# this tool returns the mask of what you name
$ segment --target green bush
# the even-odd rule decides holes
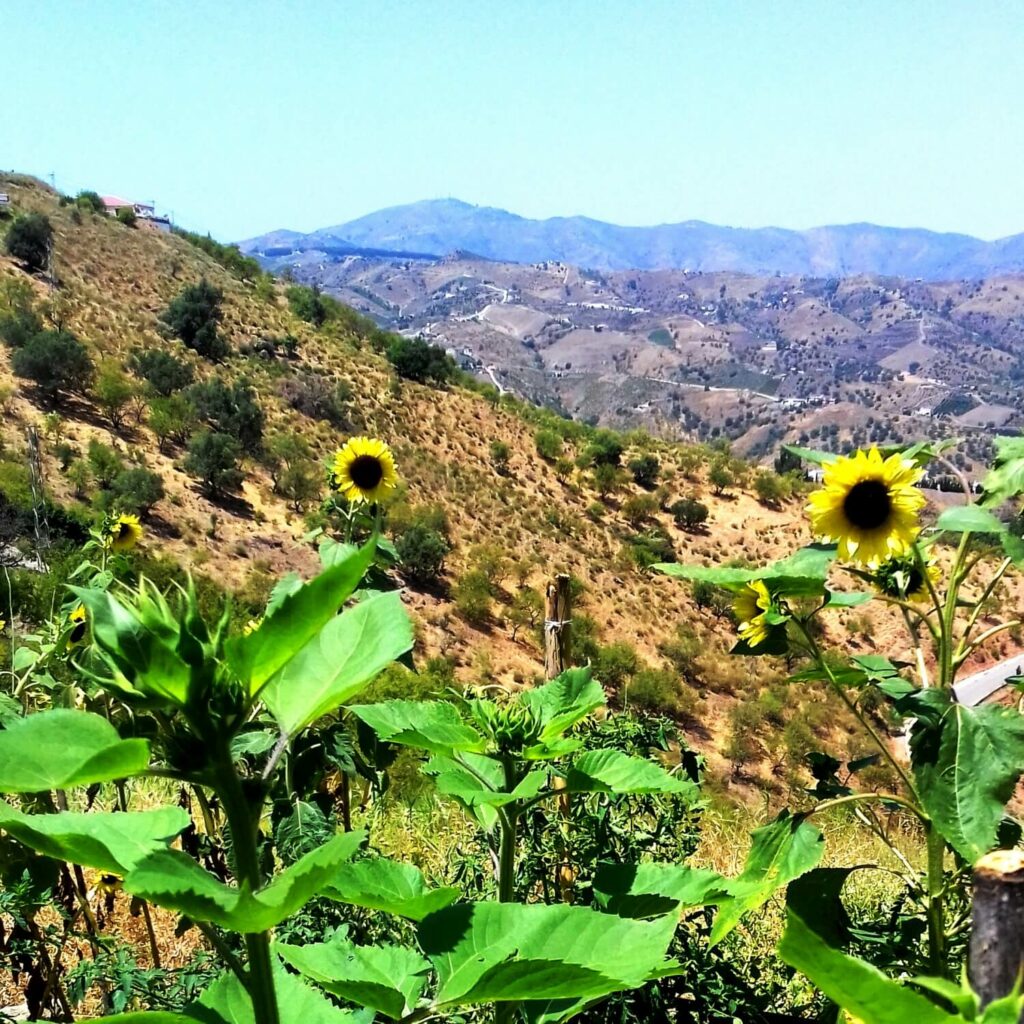
[[[595,432],[584,452],[584,456],[590,465],[618,467],[624,450],[624,446],[621,436],[613,430],[602,429]]]
[[[395,545],[402,564],[403,573],[407,580],[418,585],[432,585],[437,581],[443,571],[444,561],[450,549],[448,542],[440,532],[425,525],[415,524],[406,529],[396,540]]]
[[[194,374],[192,367],[171,354],[158,349],[139,349],[133,353],[128,363],[131,372],[145,381],[149,388],[156,396],[167,397],[189,386],[193,382]]]
[[[605,686],[619,690],[637,671],[640,666],[640,659],[634,646],[626,642],[621,641],[606,645],[599,646],[592,665],[594,677]]]
[[[199,424],[199,418],[193,406],[183,394],[177,393],[165,398],[155,398],[150,401],[148,423],[158,440],[162,450],[169,440],[180,445],[185,443]]]
[[[222,318],[221,306],[223,294],[203,277],[198,284],[186,286],[171,303],[161,318],[171,331],[187,346],[203,357],[214,362],[222,361],[230,352],[229,344],[219,335],[218,326]]]
[[[422,383],[444,384],[455,377],[456,367],[451,358],[443,351],[420,338],[410,339],[395,335],[391,338],[387,350],[387,358],[400,377]]]
[[[698,530],[707,521],[709,513],[708,507],[695,498],[686,497],[673,504],[669,509],[677,526],[688,531]]]
[[[786,482],[774,472],[762,470],[755,476],[754,485],[755,493],[762,504],[774,507],[778,505],[783,498],[787,496]]]
[[[261,282],[269,279],[256,259],[243,255],[236,246],[223,244],[212,239],[209,235],[203,236],[174,226],[173,233],[209,255],[218,263],[243,280]]]
[[[92,361],[85,347],[70,333],[63,331],[45,331],[35,335],[21,348],[15,351],[12,360],[12,368],[16,376],[33,381],[47,398],[52,399],[60,392],[81,393],[88,389],[93,373]]]
[[[160,474],[142,467],[136,467],[120,471],[113,480],[110,489],[114,506],[120,510],[146,515],[164,496],[164,485]]]
[[[205,431],[196,435],[190,440],[184,466],[186,472],[197,478],[206,494],[216,498],[238,490],[244,478],[240,468],[241,449],[237,440],[228,434]]]
[[[561,457],[563,449],[563,442],[561,436],[551,428],[539,428],[535,434],[535,443],[538,454],[546,461],[554,462]]]
[[[734,484],[734,477],[725,464],[721,462],[716,462],[710,469],[708,478],[713,487],[715,495],[722,495],[726,489]]]
[[[31,213],[17,217],[8,230],[5,243],[8,254],[21,262],[30,272],[39,272],[47,267],[53,240],[53,231],[51,223],[45,215],[37,213]]]
[[[643,454],[629,461],[628,468],[632,475],[635,483],[648,490],[653,489],[656,484],[660,469],[660,462],[656,456],[649,454]]]
[[[119,429],[123,426],[128,408],[136,394],[135,387],[115,361],[108,360],[103,362],[98,373],[93,391],[93,396],[97,404],[107,417],[114,429]]]
[[[637,527],[649,520],[658,512],[658,503],[652,495],[633,495],[622,503],[622,515],[630,525]]]
[[[352,397],[351,390],[343,380],[335,382],[324,376],[314,373],[305,373],[289,377],[281,381],[278,387],[278,394],[292,408],[311,419],[322,420],[338,427],[344,426],[346,422],[345,405]]]
[[[487,574],[477,568],[463,574],[458,580],[454,589],[455,606],[459,613],[468,623],[478,626],[486,624],[490,619],[492,595],[491,584]]]
[[[491,440],[489,447],[489,451],[491,462],[499,474],[503,475],[507,474],[510,454],[510,448],[508,444],[499,440]]]
[[[635,672],[626,690],[626,698],[630,704],[649,711],[667,714],[676,714],[679,703],[679,679],[671,671],[647,667]]]
[[[318,327],[323,325],[328,317],[328,311],[318,288],[298,285],[292,285],[285,289],[285,296],[291,311],[297,317]]]
[[[79,209],[98,214],[104,214],[106,209],[102,199],[98,193],[92,190],[83,190],[78,192],[75,198],[75,206]]]
[[[199,419],[210,427],[213,432],[229,435],[237,440],[243,451],[251,455],[257,455],[261,449],[265,420],[265,416],[256,399],[256,392],[245,380],[235,381],[229,387],[219,377],[193,384],[186,393],[187,398],[194,408]]]
[[[130,228],[135,228],[138,218],[133,208],[129,207],[123,207],[117,210],[116,217],[117,221]]]

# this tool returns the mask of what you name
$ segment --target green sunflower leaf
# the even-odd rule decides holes
[[[411,701],[393,700],[376,704],[354,705],[348,710],[374,730],[380,739],[386,742],[415,747],[439,754],[450,756],[457,751],[483,752],[487,746],[485,738],[477,731],[464,723],[455,706],[448,702],[434,701]]]
[[[949,508],[943,511],[936,522],[936,529],[959,533],[970,532],[1000,534],[1006,533],[1006,526],[989,510],[978,505],[971,504]]]
[[[69,709],[52,709],[12,721],[0,733],[0,791],[11,793],[31,793],[62,789],[125,778],[145,772],[149,763],[149,743],[142,739],[122,740],[114,726],[100,715]]]
[[[669,774],[658,765],[646,758],[631,756],[615,749],[590,750],[577,758],[565,774],[566,789],[570,792],[594,792],[624,794],[639,794],[662,793],[683,795],[696,800],[700,789],[692,780]]]
[[[323,894],[337,901],[387,913],[417,921],[436,911],[453,903],[459,896],[459,890],[452,888],[429,888],[421,872],[413,865],[380,858],[372,858],[346,863],[340,867]]]
[[[988,507],[996,507],[1024,493],[1024,437],[999,436],[993,439],[995,454],[991,468],[982,483],[983,491],[982,504]]]

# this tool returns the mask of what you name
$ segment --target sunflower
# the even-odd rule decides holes
[[[771,628],[767,622],[765,613],[772,607],[772,598],[763,580],[751,580],[737,594],[733,607],[733,611],[738,623],[738,635],[751,648],[756,648],[768,639]]]
[[[364,437],[356,437],[349,440],[335,455],[331,473],[331,486],[351,502],[365,501],[371,503],[380,501],[399,482],[393,455],[388,445],[381,440]]]
[[[851,456],[842,456],[824,466],[823,488],[812,495],[808,509],[814,531],[818,536],[837,543],[839,557],[872,565],[905,551],[919,532],[918,514],[925,503],[925,498],[915,486],[923,471],[897,452],[885,459],[876,447],[866,452],[859,450]]]
[[[877,590],[885,596],[917,603],[929,601],[931,596],[929,582],[934,589],[937,585],[940,577],[939,567],[931,563],[925,563],[924,573],[916,560],[912,556],[904,554],[890,558],[880,564],[874,573],[872,581]]]
[[[69,614],[68,621],[71,628],[68,637],[68,647],[76,647],[85,642],[88,632],[87,614],[84,605],[80,604]]]
[[[246,636],[250,635],[259,629],[263,622],[263,617],[252,618],[247,621],[243,628],[243,634]]]
[[[106,525],[105,532],[105,545],[116,552],[122,552],[130,550],[142,539],[143,530],[137,515],[121,513]]]

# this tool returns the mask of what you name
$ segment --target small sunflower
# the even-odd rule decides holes
[[[924,471],[897,453],[885,459],[876,447],[866,451],[860,450],[849,456],[842,456],[824,466],[823,488],[811,495],[808,509],[814,531],[818,536],[837,543],[840,558],[873,565],[905,551],[919,533],[918,515],[925,503],[925,497],[915,486]]]
[[[142,539],[143,530],[137,515],[122,513],[108,523],[105,529],[105,545],[115,552],[122,552],[130,550]]]
[[[70,632],[68,636],[68,647],[74,647],[79,646],[84,643],[88,635],[87,613],[84,605],[80,604],[69,614],[68,620],[70,627]]]
[[[737,594],[733,607],[733,611],[738,623],[739,638],[753,648],[760,646],[768,639],[772,627],[767,623],[765,614],[772,606],[772,599],[767,587],[762,580],[754,580],[745,584]]]
[[[925,575],[915,559],[906,554],[888,559],[880,564],[873,574],[873,584],[882,595],[916,603],[930,601],[929,581],[934,589],[940,580],[940,569],[932,563],[926,563]]]
[[[363,437],[356,437],[349,440],[336,454],[332,465],[331,486],[351,502],[379,502],[397,485],[398,479],[393,453],[384,441]]]

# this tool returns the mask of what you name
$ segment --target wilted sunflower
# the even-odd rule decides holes
[[[73,647],[78,646],[85,642],[88,635],[88,629],[87,614],[84,605],[80,604],[70,613],[68,620],[71,628],[68,638],[68,646]]]
[[[142,539],[143,530],[137,515],[122,513],[108,523],[105,529],[105,544],[115,552],[129,551]]]
[[[907,549],[919,532],[918,514],[925,503],[925,497],[915,486],[923,471],[898,453],[885,458],[875,447],[866,452],[860,449],[851,456],[842,456],[824,466],[823,488],[812,494],[808,508],[814,532],[820,537],[837,543],[839,557],[867,564],[876,564]]]
[[[880,564],[873,574],[873,583],[877,590],[885,596],[917,603],[930,600],[929,580],[934,588],[939,582],[940,575],[939,568],[934,564],[926,563],[927,578],[915,558],[907,555],[902,555],[888,559]]]
[[[765,642],[770,634],[771,626],[767,623],[765,613],[772,607],[772,599],[767,587],[762,580],[754,580],[745,584],[736,596],[733,607],[733,611],[738,623],[738,633],[741,640],[747,643],[749,647],[756,648]]]
[[[381,440],[364,437],[356,437],[349,440],[335,455],[331,475],[331,486],[351,502],[379,502],[399,482],[393,455],[388,445]]]

